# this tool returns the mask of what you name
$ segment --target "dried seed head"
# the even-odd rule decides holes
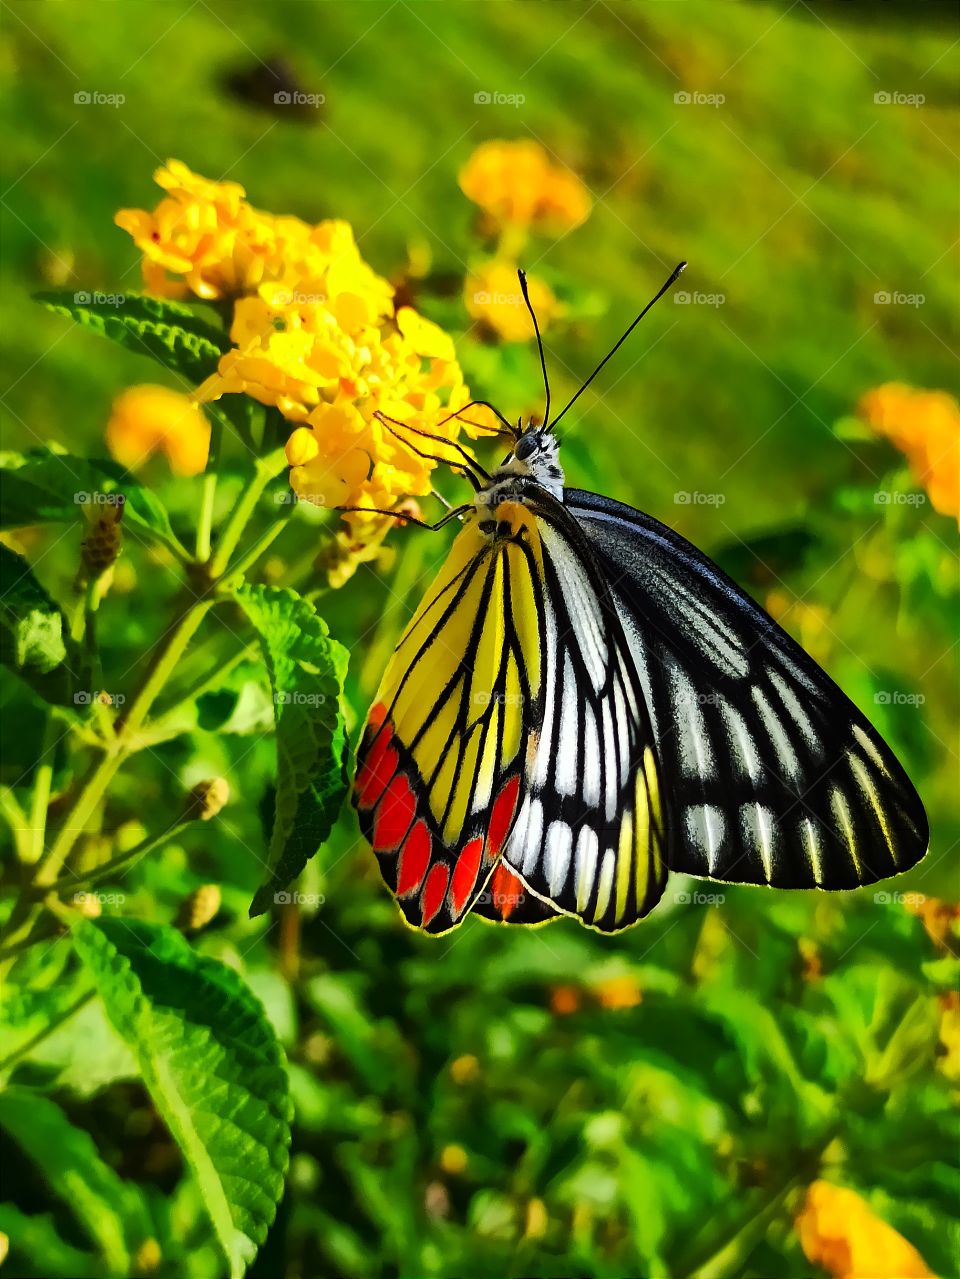
[[[198,783],[190,792],[187,799],[185,814],[187,820],[199,819],[207,822],[219,813],[229,800],[229,787],[225,779],[219,777]]]
[[[88,577],[97,578],[117,561],[121,547],[121,525],[124,507],[124,495],[109,495],[114,499],[110,505],[92,507],[88,520],[88,532],[81,548],[81,560],[83,569]]]
[[[221,903],[221,891],[219,885],[211,883],[199,886],[181,903],[177,918],[177,927],[186,932],[199,931],[212,921],[219,911]]]

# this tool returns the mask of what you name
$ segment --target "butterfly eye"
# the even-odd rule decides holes
[[[536,434],[532,433],[521,437],[517,443],[514,450],[514,455],[517,460],[522,461],[529,459],[532,455],[540,449],[539,440]]]

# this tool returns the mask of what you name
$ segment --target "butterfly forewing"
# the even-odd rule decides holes
[[[653,724],[668,810],[670,869],[714,879],[788,887],[852,888],[906,870],[922,858],[927,846],[926,818],[918,796],[892,753],[866,719],[803,650],[707,558],[671,530],[637,511],[597,495],[567,490],[564,501],[587,536],[617,604]]]
[[[543,661],[545,694],[542,719],[526,763],[526,795],[503,853],[504,860],[536,895],[601,931],[614,931],[634,923],[660,900],[666,876],[664,824],[657,765],[650,722],[625,635],[583,536],[562,505],[539,493],[530,499],[536,512],[542,550],[544,633]]]

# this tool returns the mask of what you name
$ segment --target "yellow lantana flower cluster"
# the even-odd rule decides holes
[[[252,208],[239,184],[210,182],[172,160],[154,176],[167,194],[154,211],[123,210],[115,218],[144,252],[144,277],[150,290],[169,296],[191,292],[204,299],[232,299],[231,349],[196,393],[197,403],[213,402],[226,394],[246,394],[278,411],[296,427],[287,444],[291,486],[300,497],[320,505],[396,509],[405,498],[429,494],[434,463],[409,445],[425,443],[408,434],[406,443],[378,420],[379,413],[455,442],[463,425],[450,415],[470,401],[449,335],[407,306],[394,311],[393,288],[363,260],[348,223],[328,220],[312,226],[296,218],[272,215]],[[353,512],[345,517],[352,527],[340,537],[356,563],[366,545],[375,547],[384,529],[383,516]],[[443,446],[428,441],[422,451],[444,454]]]
[[[876,434],[888,439],[907,456],[914,478],[925,487],[933,507],[942,514],[960,516],[960,402],[947,392],[922,390],[900,383],[886,383],[866,393],[858,404],[858,414]]]
[[[146,289],[159,296],[181,298],[192,294],[209,301],[248,295],[262,284],[280,280],[303,281],[324,276],[332,260],[350,258],[354,272],[363,276],[367,288],[380,293],[385,306],[389,301],[390,291],[360,259],[348,224],[329,220],[313,226],[296,217],[260,211],[247,202],[243,186],[229,181],[214,182],[195,174],[180,161],[172,160],[155,172],[154,179],[167,194],[152,212],[125,208],[115,215],[115,223],[129,233],[144,255],[142,268]]]
[[[935,1279],[933,1274],[917,1250],[892,1227],[876,1215],[864,1199],[852,1190],[819,1179],[809,1187],[803,1207],[794,1224],[803,1250],[809,1262],[823,1267],[834,1279]]]
[[[554,162],[540,144],[532,140],[501,141],[491,140],[478,146],[459,173],[459,184],[464,194],[484,211],[484,229],[497,235],[497,246],[493,258],[475,263],[465,282],[464,301],[467,310],[488,332],[503,341],[514,342],[532,339],[533,329],[517,280],[517,266],[533,232],[557,236],[578,227],[589,215],[593,201],[585,185],[574,172]],[[542,332],[564,311],[547,283],[528,277],[529,294]]]

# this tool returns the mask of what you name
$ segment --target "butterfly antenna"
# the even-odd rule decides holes
[[[551,396],[542,339],[536,315],[529,296],[526,272],[522,269],[518,269],[518,276],[524,300],[532,320],[536,336],[546,398],[545,408],[543,420],[544,425],[542,429],[549,430]]]
[[[637,325],[652,307],[674,283],[687,266],[687,261],[682,261],[676,267],[670,276],[655,295],[646,305],[599,364],[553,421],[548,423],[547,429],[552,430],[555,426],[592,382],[606,364],[627,339]]]

